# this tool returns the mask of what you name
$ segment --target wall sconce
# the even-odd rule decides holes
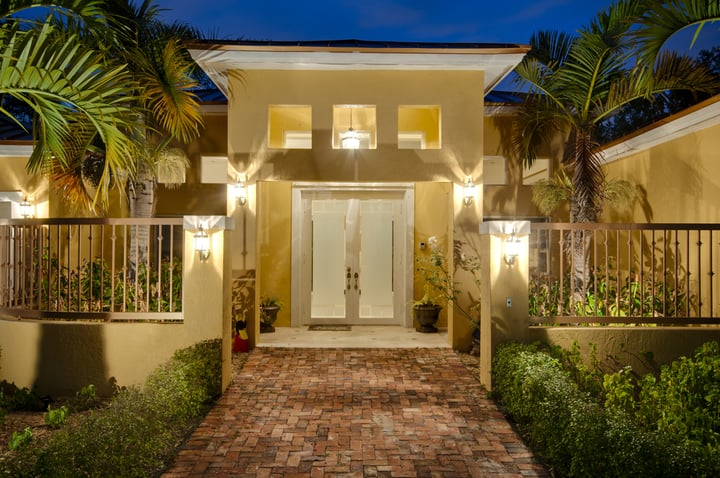
[[[210,240],[209,236],[205,231],[201,224],[199,228],[194,235],[194,245],[199,257],[201,261],[205,261],[209,258],[210,254]]]
[[[521,242],[515,231],[513,231],[505,242],[505,263],[511,266],[515,264],[516,260],[520,253],[520,246]]]
[[[467,176],[463,189],[463,201],[466,206],[471,205],[475,198],[477,194],[477,186],[473,183],[471,178]]]
[[[238,203],[242,206],[246,205],[247,199],[247,190],[243,176],[239,175],[237,181],[232,187],[233,196],[237,199]]]
[[[22,200],[19,204],[19,211],[21,216],[26,219],[33,216],[33,205],[28,200],[27,196],[23,196]]]

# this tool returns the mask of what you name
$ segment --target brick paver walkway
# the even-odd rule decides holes
[[[259,348],[254,350],[228,390],[183,447],[165,478],[218,476],[235,477],[493,477],[548,476],[546,471],[533,457],[504,417],[453,351],[449,349],[293,349]]]

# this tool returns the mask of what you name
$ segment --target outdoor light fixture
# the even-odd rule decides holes
[[[237,181],[232,187],[233,194],[236,199],[241,206],[245,205],[247,201],[247,191],[243,176],[242,175],[238,175]]]
[[[33,216],[33,209],[32,204],[28,200],[27,196],[23,196],[23,200],[19,203],[19,207],[20,215],[26,219]]]
[[[520,253],[520,246],[521,242],[517,235],[515,231],[513,231],[505,242],[505,260],[506,264],[511,265],[515,264],[516,260]]]
[[[469,206],[473,201],[477,193],[477,186],[475,186],[470,177],[467,177],[464,185],[463,192],[463,201],[466,206]]]
[[[209,236],[205,231],[201,224],[199,228],[194,235],[194,245],[199,257],[201,261],[205,261],[209,258],[210,252],[210,240]]]
[[[353,129],[352,122],[352,108],[350,108],[350,126],[347,132],[342,135],[341,144],[343,149],[359,149],[360,145],[360,137],[358,133]]]

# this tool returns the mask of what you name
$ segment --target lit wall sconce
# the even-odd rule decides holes
[[[209,258],[210,254],[210,240],[209,236],[205,231],[201,224],[199,228],[194,235],[194,245],[199,257],[201,261],[205,261]]]
[[[19,204],[19,211],[21,216],[26,219],[33,216],[33,207],[32,203],[28,200],[27,196],[23,196],[22,200]]]
[[[466,206],[471,205],[475,198],[477,194],[477,186],[473,183],[471,178],[467,176],[463,189],[463,201]]]
[[[521,241],[514,230],[510,235],[505,242],[505,263],[511,266],[515,264],[516,260],[520,253],[520,247]]]
[[[233,196],[237,199],[238,203],[242,206],[246,204],[247,200],[247,190],[244,179],[243,175],[238,175],[237,181],[232,187]]]

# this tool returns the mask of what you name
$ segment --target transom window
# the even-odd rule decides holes
[[[270,105],[268,111],[268,147],[275,149],[312,149],[312,110],[311,106],[305,105]]]
[[[398,107],[398,149],[440,149],[441,145],[440,110],[439,106],[402,105]]]

